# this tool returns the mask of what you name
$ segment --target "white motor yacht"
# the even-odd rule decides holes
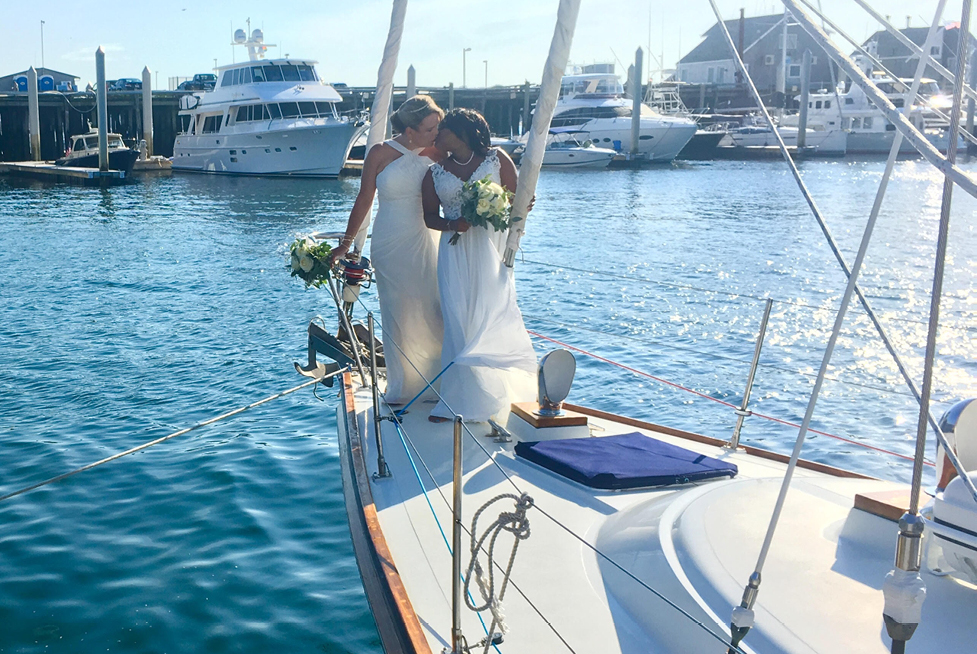
[[[623,88],[617,76],[612,73],[591,73],[563,77],[561,90],[552,121],[552,127],[575,127],[582,133],[581,138],[592,141],[595,145],[616,150],[628,149],[631,141],[633,101],[624,97]],[[668,162],[674,159],[696,133],[697,125],[693,120],[679,116],[664,116],[642,103],[640,121],[639,152],[649,160],[657,162]]]
[[[248,48],[249,61],[218,68],[218,82],[212,91],[197,92],[182,99],[180,116],[186,121],[186,129],[175,139],[173,165],[176,170],[226,174],[336,177],[341,172],[353,143],[367,128],[366,124],[338,114],[335,105],[343,100],[338,92],[319,78],[312,60],[291,58],[263,60],[263,37],[260,30],[254,30],[250,39],[245,40],[244,30],[237,30],[235,42]]]
[[[871,102],[860,87],[852,85],[846,92],[842,88],[836,92],[829,90],[809,94],[807,119],[809,128],[818,131],[844,129],[847,133],[847,152],[851,154],[888,154],[897,130]],[[947,139],[946,132],[947,120],[935,111],[940,110],[945,116],[949,111],[946,100],[935,81],[924,78],[921,82],[917,102],[906,109],[906,90],[913,81],[906,79],[896,80],[886,77],[877,77],[873,80],[897,108],[901,108],[913,124],[924,133],[933,145],[942,151],[946,151]],[[783,118],[781,125],[797,127],[798,116],[794,114]],[[914,147],[904,140],[900,152],[904,154],[916,153]]]

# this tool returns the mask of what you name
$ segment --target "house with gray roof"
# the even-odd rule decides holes
[[[743,17],[743,60],[760,93],[767,94],[777,89],[778,76],[782,68],[783,32],[784,14]],[[693,84],[732,85],[737,83],[735,61],[718,22],[702,35],[703,40],[678,62],[675,77],[677,81]],[[787,64],[786,87],[788,95],[799,92],[801,61],[805,48],[812,52],[810,84],[813,89],[830,88],[832,84],[831,65],[823,51],[797,23],[788,20],[787,40]],[[741,18],[723,21],[735,43],[739,40]]]

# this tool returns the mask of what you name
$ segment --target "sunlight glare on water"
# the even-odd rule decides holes
[[[343,229],[359,181],[276,180],[174,175],[107,190],[35,184],[0,178],[0,219],[2,291],[0,393],[1,495],[300,384],[291,364],[305,356],[305,325],[318,314],[335,324],[326,292],[305,291],[284,269],[285,243],[301,232]],[[1,651],[380,652],[380,647],[348,538],[335,431],[336,389],[298,393],[128,458],[0,504]],[[802,416],[846,280],[782,162],[685,163],[646,171],[543,172],[516,271],[521,306],[529,329],[735,405],[742,396],[765,296],[775,300],[753,395],[753,410],[797,423]],[[921,374],[941,191],[940,177],[924,162],[899,161],[862,275],[862,285],[918,384]],[[815,417],[815,428],[910,455],[918,409],[862,309],[856,305],[847,321]],[[976,204],[959,190],[955,196],[934,390],[935,413],[977,393]],[[570,401],[728,439],[737,417],[722,405],[578,354],[578,373]],[[803,173],[848,261],[852,261],[885,164],[838,160],[803,162]],[[909,478],[909,462],[812,434],[804,457],[903,482]],[[743,426],[744,441],[782,452],[790,451],[797,430],[753,416]],[[539,354],[556,346],[536,339]],[[363,299],[375,307],[374,290]]]

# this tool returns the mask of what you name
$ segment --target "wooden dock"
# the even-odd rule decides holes
[[[100,186],[121,184],[127,181],[126,172],[119,170],[113,170],[101,171],[97,169],[62,166],[57,166],[53,162],[37,161],[24,161],[0,163],[0,174],[50,181]]]

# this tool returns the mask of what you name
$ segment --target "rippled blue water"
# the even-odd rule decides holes
[[[305,291],[283,268],[283,244],[299,232],[341,228],[359,182],[243,179],[173,175],[108,190],[35,184],[0,178],[0,355],[0,495],[299,384],[290,362],[304,357],[304,327],[315,314],[332,315],[324,292]],[[0,505],[0,652],[149,652],[380,651],[353,557],[343,508],[331,391],[322,401],[302,392]],[[776,300],[754,392],[755,410],[793,422],[801,417],[845,281],[782,162],[717,162],[640,171],[544,173],[517,272],[521,305],[530,329],[722,400],[739,401],[766,295]],[[868,259],[863,284],[917,380],[920,376],[941,183],[923,162],[903,161],[897,168]],[[917,410],[862,310],[856,308],[848,324],[814,421],[818,429],[911,454]],[[976,204],[958,192],[953,217],[935,395],[937,412],[977,392]],[[580,355],[573,401],[727,438],[736,417],[721,405]],[[839,161],[805,162],[802,171],[849,260],[853,257],[884,163]],[[815,434],[804,449],[806,457],[889,478],[907,480],[907,462]],[[753,417],[744,426],[744,440],[787,452],[797,430]]]

